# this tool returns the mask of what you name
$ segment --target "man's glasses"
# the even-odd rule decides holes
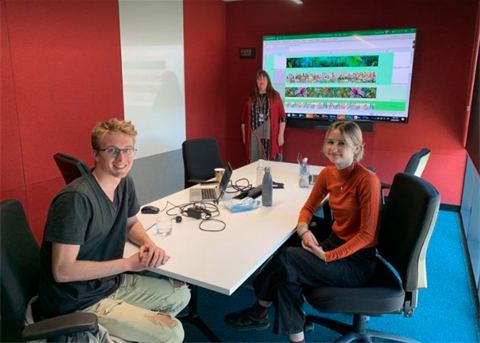
[[[113,147],[108,147],[110,148],[102,149],[97,149],[97,151],[103,151],[110,157],[115,158],[120,154],[118,153],[123,152],[123,155],[126,157],[134,157],[135,153],[136,153],[137,149],[130,148],[120,149]]]

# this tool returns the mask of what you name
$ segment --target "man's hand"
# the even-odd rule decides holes
[[[127,269],[128,271],[135,272],[139,272],[144,270],[148,268],[146,266],[142,264],[142,261],[140,257],[139,258],[139,253],[136,253],[134,254],[128,258],[129,263]]]
[[[160,248],[149,238],[142,225],[136,216],[128,218],[127,224],[128,228],[128,236],[129,240],[136,244],[140,246],[139,254],[136,254],[140,262],[144,269],[158,267],[165,264],[170,258],[170,256],[166,254],[164,250]]]
[[[157,246],[153,243],[148,243],[141,246],[140,250],[138,255],[141,261],[141,264],[148,268],[158,267],[165,264],[170,258],[170,256],[166,254],[164,250]]]

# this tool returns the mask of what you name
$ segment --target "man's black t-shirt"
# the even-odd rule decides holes
[[[95,280],[60,283],[55,282],[52,272],[52,243],[80,245],[80,249],[77,260],[96,261],[105,261],[123,258],[123,253],[127,235],[127,219],[137,214],[140,208],[136,195],[133,180],[128,176],[122,179],[117,188],[113,203],[106,195],[92,174],[90,173],[75,180],[62,189],[53,200],[49,210],[41,251],[41,271],[39,291],[39,306],[42,316],[46,318],[68,313],[88,307],[111,294],[119,287],[120,275],[116,275]]]

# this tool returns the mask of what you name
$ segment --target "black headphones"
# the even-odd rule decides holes
[[[178,215],[179,216],[175,216],[174,219],[176,223],[181,223],[182,221],[182,216]]]

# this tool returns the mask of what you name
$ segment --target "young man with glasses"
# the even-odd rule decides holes
[[[134,162],[136,130],[130,122],[112,119],[94,126],[91,137],[95,167],[92,173],[80,177],[64,187],[54,199],[49,210],[41,251],[41,262],[42,270],[39,291],[38,308],[42,317],[47,318],[77,311],[96,312],[100,323],[114,336],[130,341],[143,342],[183,342],[184,334],[181,323],[174,317],[188,304],[190,293],[186,285],[172,280],[163,280],[130,273],[160,266],[166,263],[170,257],[150,239],[136,216],[140,208],[136,195],[133,180],[128,174]],[[122,258],[126,238],[140,246],[139,252],[127,258]]]

